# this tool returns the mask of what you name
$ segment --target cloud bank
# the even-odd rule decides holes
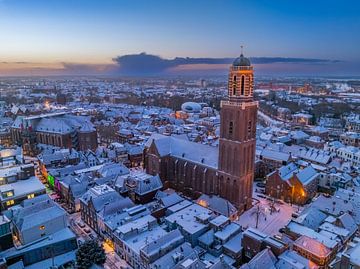
[[[184,66],[197,66],[204,69],[217,69],[215,68],[211,68],[211,65],[218,65],[220,69],[224,69],[223,65],[230,65],[234,60],[234,58],[203,58],[177,57],[173,59],[164,59],[158,56],[144,53],[139,54],[125,55],[113,58],[113,61],[117,64],[117,68],[114,71],[120,74],[129,75],[154,75],[176,70],[179,66],[181,70],[184,70]],[[338,63],[341,61],[335,60],[319,59],[297,58],[271,57],[250,57],[251,62],[256,65],[257,64],[323,64]]]

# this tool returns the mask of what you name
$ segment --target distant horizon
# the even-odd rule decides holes
[[[146,77],[159,76],[203,76],[226,75],[229,67],[236,57],[232,58],[201,58],[177,57],[170,59],[165,59],[161,57],[143,52],[143,53],[119,56],[113,58],[113,62],[109,64],[96,64],[72,63],[60,62],[56,63],[6,62],[0,62],[0,77],[22,76],[26,77],[31,76],[116,76]],[[356,76],[360,76],[358,69],[360,69],[360,64],[334,59],[296,58],[288,57],[249,57],[253,65],[258,76],[308,76],[312,77],[321,76],[329,76],[334,77],[345,76],[349,77]]]

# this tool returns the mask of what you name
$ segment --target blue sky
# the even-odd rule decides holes
[[[0,0],[0,62],[14,62],[57,63],[61,62],[103,64],[111,63],[115,56],[145,52],[166,58],[183,57],[234,57],[239,54],[241,44],[245,45],[245,54],[255,57],[295,57],[340,60],[348,62],[360,62],[360,1],[305,0],[301,1],[281,0],[274,1],[254,0],[223,1],[219,0],[169,0],[165,1],[151,0],[86,1],[80,0]]]

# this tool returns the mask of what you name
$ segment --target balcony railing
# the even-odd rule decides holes
[[[251,66],[231,66],[232,70],[253,70],[253,67]]]

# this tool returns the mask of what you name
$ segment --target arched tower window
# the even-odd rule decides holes
[[[245,80],[244,82],[245,79],[243,75],[241,78],[241,95],[244,95],[244,84]]]
[[[237,77],[235,75],[233,78],[233,95],[236,95],[236,81]]]

